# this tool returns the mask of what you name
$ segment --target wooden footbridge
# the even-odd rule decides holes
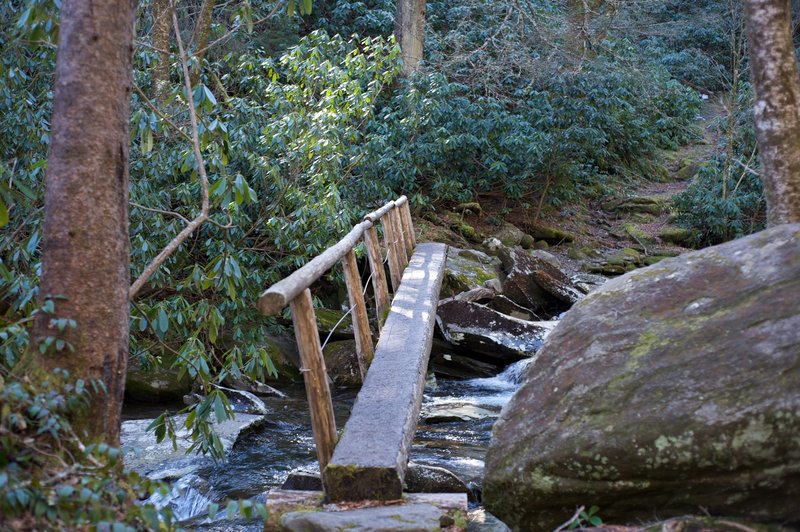
[[[290,307],[300,355],[326,502],[374,500],[395,501],[401,499],[410,446],[417,425],[432,341],[437,306],[446,260],[446,244],[422,243],[417,246],[407,198],[403,196],[369,214],[336,244],[292,274],[269,288],[259,297],[258,306],[264,315],[276,315],[286,306]],[[339,436],[336,428],[326,370],[309,287],[326,272],[340,262],[343,267],[353,319],[357,353],[363,383],[344,429]],[[358,270],[354,248],[364,239],[375,303],[375,320],[379,328],[379,341],[373,345],[362,281]],[[271,492],[268,504],[293,499],[293,494]],[[393,296],[390,301],[383,256],[388,263]],[[379,242],[378,223],[382,226],[384,245]]]

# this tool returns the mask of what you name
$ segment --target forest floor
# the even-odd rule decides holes
[[[443,241],[459,247],[479,247],[480,242],[498,232],[504,224],[509,223],[536,237],[543,228],[555,228],[568,234],[569,238],[537,240],[535,247],[545,249],[559,257],[565,270],[574,273],[586,271],[608,275],[617,275],[638,267],[652,264],[665,257],[677,255],[691,250],[689,243],[690,233],[674,225],[673,199],[689,187],[701,166],[713,158],[719,145],[719,121],[725,118],[727,111],[719,98],[713,97],[705,101],[694,125],[696,140],[674,151],[664,151],[658,154],[654,167],[663,169],[655,179],[644,176],[634,177],[616,187],[612,193],[587,202],[543,209],[538,219],[534,219],[535,206],[523,204],[514,205],[501,196],[492,194],[481,197],[477,203],[426,214],[417,226],[422,230],[422,240]]]

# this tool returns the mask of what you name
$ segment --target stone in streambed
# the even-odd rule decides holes
[[[468,532],[511,532],[511,529],[496,517],[482,508],[478,508],[468,512],[467,529]]]
[[[498,365],[483,361],[477,360],[472,357],[453,353],[452,349],[442,351],[435,348],[431,354],[430,367],[436,375],[456,379],[465,379],[484,378],[491,377],[499,373],[501,369]],[[446,343],[440,340],[444,345]]]
[[[507,364],[532,356],[539,348],[553,326],[552,322],[531,322],[507,316],[478,303],[449,299],[440,302],[437,311],[437,323],[446,340],[452,344],[482,355],[488,360],[495,361],[501,364]]]
[[[456,475],[445,468],[421,464],[414,462],[409,462],[405,478],[405,491],[412,493],[465,493],[470,499],[473,493],[466,484]]]
[[[573,286],[568,276],[562,272],[555,257],[545,251],[525,251],[518,247],[505,250],[501,254],[501,259],[507,271],[506,277],[503,283],[503,295],[507,297],[519,305],[534,311],[552,306],[553,300],[562,304],[571,305],[583,297],[582,293]]]
[[[323,491],[322,479],[319,471],[313,471],[300,468],[291,471],[286,479],[280,487],[281,490],[318,491]]]
[[[531,321],[541,319],[533,311],[517,304],[505,296],[499,295],[494,297],[491,301],[487,303],[488,307],[501,313],[512,317],[524,320]]]
[[[472,421],[496,417],[497,413],[494,411],[467,403],[461,404],[451,404],[435,405],[424,408],[421,414],[422,421],[427,424],[435,424]]]
[[[605,521],[630,522],[685,514],[704,508],[713,515],[730,515],[767,522],[800,523],[800,355],[800,224],[784,225],[732,242],[670,259],[610,281],[569,310],[530,366],[523,384],[496,422],[487,456],[483,496],[486,508],[515,529],[550,530],[567,520],[579,505],[597,504]]]

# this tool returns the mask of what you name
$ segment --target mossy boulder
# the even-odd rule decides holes
[[[653,237],[634,223],[626,223],[621,226],[621,228],[625,235],[631,239],[632,241],[642,245],[646,243],[652,243],[655,241]]]
[[[535,245],[535,240],[531,235],[527,234],[523,234],[523,235],[520,241],[520,246],[524,249],[530,249],[534,247]]]
[[[440,294],[442,298],[452,297],[458,294],[472,289],[481,287],[493,280],[499,281],[501,274],[501,264],[499,259],[475,250],[460,249],[455,247],[448,247],[445,276]]]
[[[262,346],[266,351],[277,371],[277,376],[269,376],[268,381],[296,381],[302,379],[299,369],[301,365],[298,348],[296,342],[291,338],[279,336],[265,336]]]
[[[496,422],[487,456],[483,496],[486,508],[515,529],[550,530],[569,519],[579,505],[598,505],[606,522],[634,523],[690,513],[702,507],[712,515],[728,515],[768,522],[800,524],[800,312],[800,224],[786,224],[728,243],[669,259],[610,281],[576,304],[553,331],[528,369],[522,385]]]
[[[134,368],[128,371],[126,378],[125,391],[126,396],[137,401],[158,403],[162,402],[178,400],[191,391],[192,381],[187,372],[180,376],[178,370],[161,367],[150,369]]]
[[[362,382],[362,379],[357,356],[355,340],[343,340],[328,343],[323,350],[323,354],[328,375],[336,385],[345,387],[360,386]]]
[[[685,181],[693,178],[697,174],[701,167],[699,163],[694,162],[690,162],[681,168],[676,172],[675,176],[677,180]]]
[[[697,232],[691,229],[670,226],[664,226],[659,232],[659,237],[662,241],[682,246],[688,246],[696,237]]]
[[[602,206],[604,210],[613,212],[636,213],[648,214],[656,216],[667,210],[669,204],[666,198],[654,196],[637,196],[627,198],[615,199],[604,202]]]
[[[323,341],[330,333],[332,339],[350,339],[354,338],[354,330],[352,322],[352,316],[349,314],[345,316],[345,312],[339,310],[324,308],[316,308],[315,312],[318,330]]]
[[[501,242],[504,246],[511,247],[520,245],[525,235],[523,231],[514,225],[509,223],[504,223],[493,236]]]
[[[536,223],[534,224],[530,224],[525,227],[527,233],[537,240],[543,240],[551,244],[569,243],[574,241],[576,238],[574,234],[566,230],[542,224]]]

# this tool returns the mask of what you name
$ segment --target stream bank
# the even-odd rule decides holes
[[[171,480],[171,492],[165,497],[155,497],[154,502],[169,506],[177,518],[190,529],[205,530],[261,530],[262,526],[259,521],[227,520],[221,515],[214,520],[207,519],[207,508],[210,503],[217,503],[223,507],[227,499],[249,499],[264,503],[267,490],[280,487],[292,471],[299,469],[318,471],[304,388],[300,386],[287,386],[282,388],[287,397],[264,397],[269,413],[262,424],[240,435],[230,449],[225,460],[215,463],[209,458],[187,457],[193,468],[191,472],[181,472],[174,462],[164,462],[160,469],[150,471],[156,476]],[[493,377],[462,380],[430,377],[424,395],[422,413],[410,454],[411,460],[417,463],[444,468],[456,474],[470,489],[472,515],[475,520],[487,519],[480,504],[484,459],[489,443],[492,425],[517,388],[529,360],[523,360],[509,366],[505,371]],[[350,389],[334,389],[333,401],[337,426],[344,426],[357,391]],[[130,419],[154,414],[152,408],[127,409],[126,416]],[[175,457],[180,465],[185,458]]]

